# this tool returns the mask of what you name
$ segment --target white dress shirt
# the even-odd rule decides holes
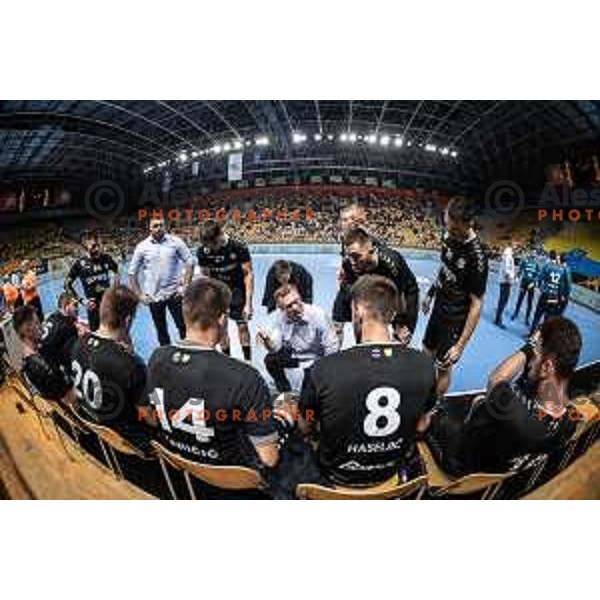
[[[510,247],[506,247],[503,253],[500,271],[500,279],[501,283],[507,283],[511,284],[514,282],[516,275],[516,271],[514,258],[512,248]]]
[[[153,301],[165,300],[176,293],[181,283],[183,268],[193,266],[193,259],[189,249],[182,239],[174,235],[166,234],[161,240],[157,241],[150,236],[140,242],[135,248],[129,268],[129,276],[136,277],[141,274],[138,279],[141,291],[149,295]]]
[[[273,313],[271,330],[267,332],[274,346],[276,352],[284,348],[289,349],[293,357],[303,362],[315,360],[319,357],[335,353],[339,350],[339,340],[332,323],[325,313],[320,307],[310,304],[304,304],[304,311],[302,317],[297,321],[290,320],[284,311],[278,309]]]

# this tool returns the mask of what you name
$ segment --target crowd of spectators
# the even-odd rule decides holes
[[[207,209],[212,216],[221,208],[227,212],[227,228],[233,235],[250,244],[281,243],[317,244],[338,243],[340,238],[338,218],[341,207],[354,202],[364,205],[368,212],[370,231],[394,245],[405,248],[439,249],[443,223],[441,217],[446,199],[422,190],[404,190],[349,186],[313,186],[261,188],[224,191],[205,197],[197,197],[177,206],[183,217],[178,221],[170,221],[170,228],[192,248],[198,244],[198,210]],[[112,222],[96,223],[89,219],[81,223],[45,223],[37,226],[15,227],[5,232],[0,240],[0,277],[9,275],[18,269],[23,260],[45,260],[50,270],[63,270],[69,261],[80,253],[79,238],[89,228],[97,231],[107,252],[121,260],[129,256],[135,246],[147,233],[146,224],[135,214]],[[518,219],[505,224],[492,219],[480,220],[480,233],[492,257],[499,256],[508,239],[512,239],[517,257],[528,248],[541,248],[545,236],[556,232],[542,230],[532,214],[525,213]],[[193,218],[189,220],[185,209],[194,209]],[[270,211],[273,217],[264,219],[265,211]],[[166,214],[172,205],[161,206]],[[292,216],[294,211],[300,212],[297,221]],[[231,218],[235,210],[241,218]]]

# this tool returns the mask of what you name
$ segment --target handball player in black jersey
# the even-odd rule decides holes
[[[75,297],[82,304],[87,307],[89,329],[93,331],[98,328],[100,319],[99,310],[103,294],[113,282],[118,282],[118,265],[112,257],[102,251],[101,243],[97,233],[88,233],[83,236],[82,241],[85,251],[85,255],[74,262],[69,271],[65,280],[65,289]],[[80,280],[85,297],[79,297],[74,285],[77,280]]]
[[[353,228],[345,235],[343,240],[345,251],[345,257],[342,262],[343,283],[334,302],[334,322],[344,322],[352,320],[351,305],[351,286],[363,275],[367,274],[380,275],[386,277],[397,287],[399,304],[392,323],[394,328],[396,339],[404,345],[409,344],[415,329],[418,315],[418,287],[416,279],[410,268],[400,253],[379,242],[365,230],[361,228]]]
[[[84,417],[116,430],[135,444],[143,446],[149,436],[138,414],[138,406],[143,403],[143,396],[146,380],[146,368],[144,362],[134,351],[130,335],[130,330],[138,305],[138,296],[126,286],[116,285],[107,290],[103,297],[100,308],[100,327],[94,332],[89,332],[76,342],[71,350],[72,368],[75,384],[81,395],[82,401],[79,409]]]
[[[78,338],[79,333],[77,328],[78,304],[76,298],[67,292],[62,292],[59,297],[57,310],[52,313],[47,317],[42,326],[42,335],[39,352],[48,362],[54,363],[58,366],[63,368],[67,373],[71,373],[71,348]]]
[[[337,335],[338,335],[341,347],[343,343],[344,324],[351,321],[351,317],[348,310],[351,284],[345,281],[345,274],[342,266],[346,253],[344,238],[349,231],[356,228],[361,228],[366,231],[368,231],[367,213],[364,207],[356,202],[343,207],[340,211],[339,222],[339,229],[341,245],[340,253],[342,261],[337,271],[337,276],[338,290],[334,303],[332,314],[332,318]],[[372,237],[377,246],[381,243],[377,238]]]
[[[202,224],[200,230],[200,245],[197,252],[198,264],[203,274],[225,283],[231,292],[231,304],[228,316],[237,323],[239,338],[245,360],[251,362],[251,345],[248,321],[252,318],[253,284],[253,269],[249,250],[246,244],[227,235],[219,222],[211,220]],[[221,348],[226,354],[230,354],[230,342],[226,327],[221,342]]]
[[[305,376],[299,406],[301,417],[300,425],[305,434],[317,435],[319,459],[322,475],[328,483],[346,486],[372,486],[389,481],[393,483],[409,478],[410,465],[415,452],[415,436],[427,428],[431,411],[435,403],[435,368],[432,358],[423,352],[408,348],[391,339],[389,326],[394,317],[398,301],[398,293],[391,279],[376,275],[364,275],[352,287],[352,317],[356,338],[362,341],[357,346],[318,360]]]
[[[16,309],[12,317],[13,326],[23,345],[23,357],[21,371],[25,379],[34,392],[46,399],[73,406],[77,405],[77,396],[71,379],[62,367],[58,366],[56,362],[49,362],[40,354],[39,350],[42,333],[42,327],[36,309],[31,305],[25,305]]]
[[[569,381],[578,362],[582,342],[579,330],[573,322],[563,317],[554,317],[546,320],[539,331],[519,350],[506,359],[491,373],[486,396],[473,406],[463,423],[456,425],[442,412],[434,418],[428,435],[446,470],[455,476],[476,472],[501,473],[532,464],[539,455],[559,450],[573,434],[581,415],[569,398]]]
[[[148,367],[147,397],[159,422],[159,440],[169,449],[186,458],[197,462],[221,465],[243,465],[257,468],[276,466],[279,456],[277,427],[273,415],[273,404],[265,382],[253,367],[216,350],[227,324],[231,294],[226,284],[211,278],[200,278],[193,281],[184,291],[183,310],[186,327],[186,338],[180,342],[158,348],[151,356]]]
[[[438,371],[438,396],[442,397],[448,391],[452,369],[462,355],[480,320],[487,283],[488,271],[487,257],[481,242],[474,229],[475,205],[465,198],[458,197],[452,199],[448,205],[445,215],[447,231],[442,240],[441,260],[442,264],[436,279],[423,302],[422,311],[428,315],[433,300],[433,306],[423,341],[424,349],[434,357]]]

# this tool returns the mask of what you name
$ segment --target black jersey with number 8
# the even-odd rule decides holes
[[[435,405],[435,374],[432,359],[422,352],[404,348],[395,343],[382,344],[362,344],[336,354],[325,357],[316,362],[305,377],[300,402],[300,412],[308,422],[314,419],[320,426],[319,461],[323,475],[331,482],[343,485],[373,485],[389,479],[401,470],[407,457],[413,449],[417,423],[420,417]]]

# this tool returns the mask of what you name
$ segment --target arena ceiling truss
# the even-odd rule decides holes
[[[250,173],[352,170],[393,174],[450,186],[460,185],[474,189],[496,179],[513,179],[524,185],[538,180],[546,163],[567,159],[569,150],[579,144],[595,143],[600,137],[600,101],[508,101],[350,100],[170,101],[122,101],[58,100],[54,101],[0,101],[0,174],[3,178],[49,176],[85,180],[140,176],[161,168],[157,166],[176,162],[178,157],[196,157],[202,162],[221,161],[228,149],[243,147],[246,151],[245,166]],[[256,139],[267,138],[269,147],[255,148]]]

